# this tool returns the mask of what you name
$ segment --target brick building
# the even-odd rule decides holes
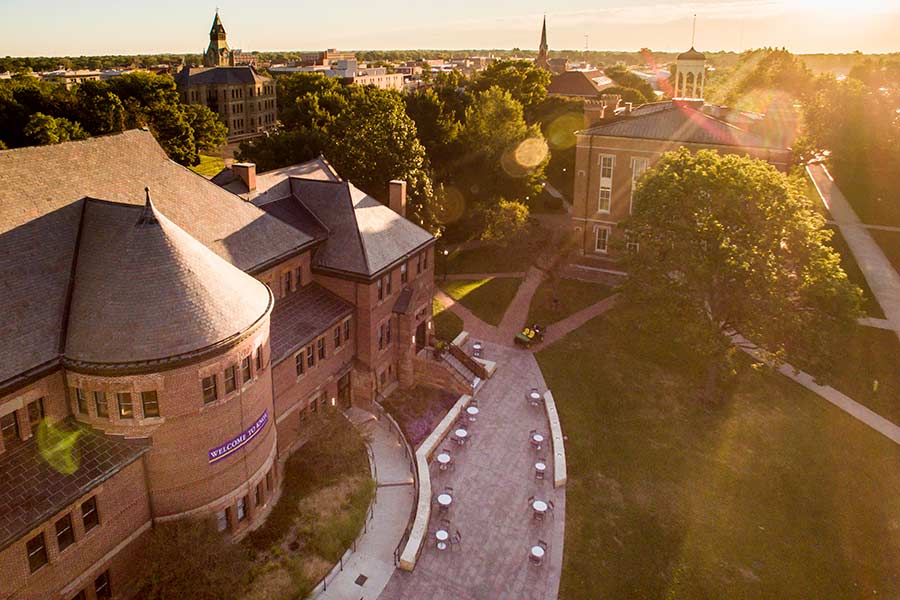
[[[203,67],[186,66],[173,76],[183,103],[204,105],[217,113],[228,129],[227,141],[231,143],[259,136],[275,125],[277,118],[276,83],[274,79],[259,74],[253,65],[242,65],[247,54],[236,55],[227,45],[226,33],[217,12],[210,33],[210,42],[203,59]]]
[[[651,103],[632,109],[630,103],[620,107],[620,97],[603,95],[601,100],[584,104],[586,129],[576,133],[577,146],[573,202],[571,217],[574,236],[584,255],[604,260],[616,258],[609,242],[625,236],[616,226],[631,214],[634,187],[640,176],[659,159],[662,153],[684,147],[691,150],[712,149],[724,153],[744,154],[767,161],[785,172],[790,167],[791,153],[788,148],[772,143],[769,139],[729,122],[722,107],[707,105],[700,96],[705,78],[702,54],[693,49],[679,56],[676,66],[687,73],[675,72],[680,94],[673,100]]]
[[[434,237],[403,218],[405,184],[393,183],[392,211],[342,180],[322,159],[257,177],[250,165],[236,165],[224,189],[170,161],[149,132],[138,130],[76,142],[0,152],[0,332],[0,599],[121,598],[132,593],[142,542],[154,523],[194,516],[214,516],[222,530],[239,537],[263,520],[281,483],[280,463],[302,443],[313,418],[333,406],[365,405],[395,385],[411,385],[413,353],[430,335]],[[247,201],[228,190],[244,184]]]

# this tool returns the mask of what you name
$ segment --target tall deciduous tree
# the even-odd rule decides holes
[[[497,87],[508,92],[514,100],[520,103],[529,122],[533,122],[531,112],[546,96],[551,77],[549,72],[536,66],[531,62],[523,60],[495,61],[476,76],[473,88],[476,92],[484,92],[493,87]]]
[[[629,70],[624,65],[615,65],[604,70],[604,74],[615,82],[620,88],[628,88],[636,90],[645,98],[652,99],[656,97],[652,87],[648,82]],[[611,92],[615,94],[620,92]]]
[[[54,117],[38,112],[32,115],[24,128],[24,132],[28,139],[36,145],[46,145],[88,138],[88,134],[78,122],[73,122],[63,117]]]
[[[804,195],[782,174],[765,162],[733,155],[721,156],[713,151],[690,152],[684,149],[666,155],[644,176],[635,194],[633,215],[625,229],[641,246],[627,260],[629,278],[623,289],[623,302],[640,308],[635,326],[652,329],[663,340],[681,340],[707,367],[706,395],[713,399],[719,395],[723,371],[732,346],[729,334],[736,331],[766,350],[776,362],[787,353],[806,351],[815,347],[817,360],[810,366],[826,374],[829,359],[860,313],[861,291],[848,280],[839,263],[839,257],[826,243],[830,235]]]

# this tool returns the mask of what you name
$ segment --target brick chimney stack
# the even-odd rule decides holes
[[[406,217],[406,181],[400,180],[391,180],[389,183],[389,207],[401,216]]]
[[[256,165],[253,163],[234,163],[232,166],[233,173],[244,182],[250,192],[255,191],[256,189]]]

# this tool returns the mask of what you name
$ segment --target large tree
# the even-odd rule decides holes
[[[826,244],[830,234],[804,194],[786,177],[769,164],[750,158],[704,151],[693,154],[683,149],[667,154],[642,179],[634,197],[634,214],[626,224],[626,233],[639,243],[639,250],[626,260],[629,277],[623,288],[624,304],[637,307],[635,325],[655,332],[663,344],[669,339],[684,342],[706,368],[706,394],[711,400],[719,396],[732,348],[731,333],[737,332],[759,346],[776,362],[787,354],[802,352],[817,359],[807,364],[825,374],[829,360],[860,312],[861,291],[846,278],[836,253]]]
[[[531,111],[540,104],[547,94],[547,87],[550,82],[550,73],[546,70],[535,66],[532,62],[523,60],[506,60],[492,63],[475,77],[473,89],[477,92],[484,92],[493,87],[497,87],[508,92],[513,99],[520,103],[529,122],[533,122]]]
[[[627,97],[625,101],[634,101],[635,98],[655,99],[655,94],[653,89],[649,82],[643,79],[622,65],[615,65],[604,70],[604,74],[615,82],[618,87],[637,91],[641,96],[634,96],[633,92],[614,91],[609,93],[616,93],[635,97],[630,100]]]

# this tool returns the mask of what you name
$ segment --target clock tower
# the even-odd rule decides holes
[[[226,33],[217,10],[210,32],[210,42],[203,59],[203,64],[205,67],[226,66],[234,66],[234,59],[233,54],[226,41]]]

